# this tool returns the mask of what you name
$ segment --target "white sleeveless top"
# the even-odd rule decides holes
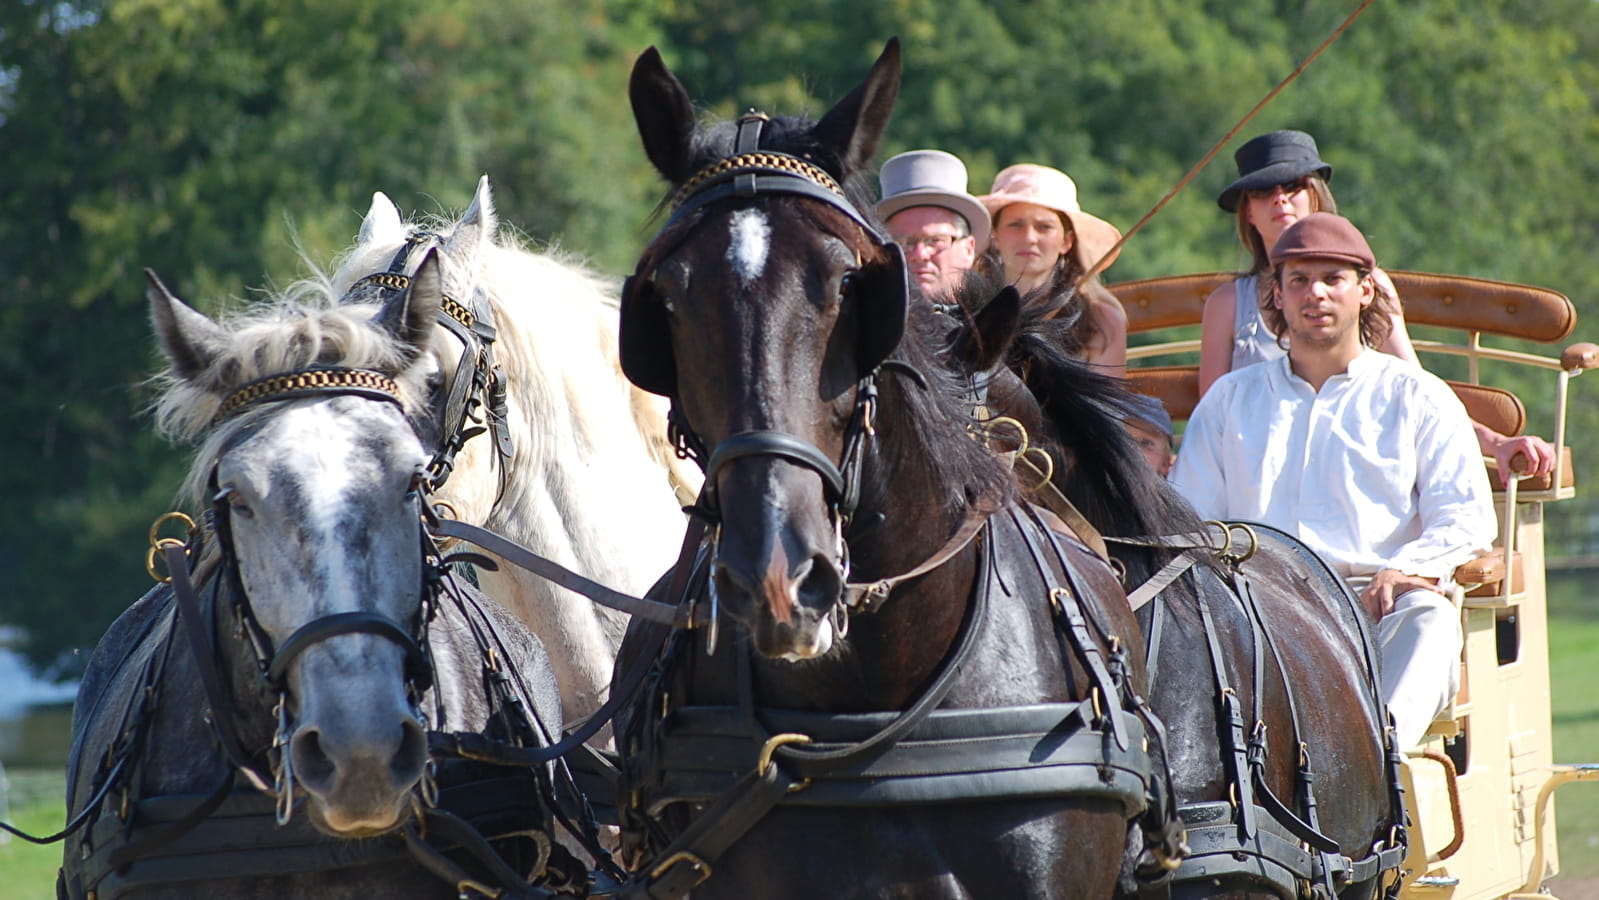
[[[1235,294],[1235,327],[1230,370],[1236,370],[1255,363],[1282,358],[1287,354],[1265,323],[1257,302],[1257,275],[1248,275],[1236,279],[1233,283]]]

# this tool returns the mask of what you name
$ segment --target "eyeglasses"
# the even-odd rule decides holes
[[[965,235],[959,236],[944,234],[934,235],[916,235],[897,238],[896,242],[908,255],[921,248],[925,248],[935,255],[949,249],[956,241],[964,239]]]
[[[1249,189],[1245,192],[1250,199],[1270,199],[1280,192],[1290,197],[1308,188],[1308,182],[1303,178],[1263,188]]]

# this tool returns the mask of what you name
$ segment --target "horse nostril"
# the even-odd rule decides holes
[[[409,719],[402,724],[402,735],[400,743],[391,763],[391,771],[396,782],[403,785],[413,783],[420,777],[427,760],[427,738],[419,722],[413,719]]]
[[[324,785],[330,783],[334,776],[337,768],[336,764],[326,752],[322,744],[319,732],[316,728],[302,728],[297,730],[291,741],[289,749],[292,761],[292,767],[296,777],[302,783],[308,785]]]
[[[799,596],[803,605],[824,613],[841,599],[844,585],[842,573],[832,559],[818,554],[811,559],[812,564],[799,585]]]

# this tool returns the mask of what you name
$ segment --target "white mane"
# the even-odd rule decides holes
[[[515,450],[508,464],[499,457],[492,433],[467,441],[440,493],[464,521],[485,525],[590,578],[624,592],[640,594],[673,562],[685,526],[668,467],[664,416],[659,401],[628,384],[618,363],[616,285],[567,257],[528,249],[517,239],[499,232],[486,177],[468,209],[455,222],[435,219],[406,223],[385,195],[375,194],[356,243],[328,276],[315,276],[296,289],[343,297],[367,275],[386,272],[410,239],[426,231],[425,242],[440,249],[444,293],[492,322],[497,334],[492,353],[507,375],[509,392],[506,423]],[[623,618],[544,581],[503,564],[499,572],[480,572],[485,590],[540,634],[556,668],[568,717],[593,711],[607,688]],[[448,373],[461,354],[461,344],[443,327],[436,329],[435,355]],[[421,261],[419,249],[404,257],[407,274]]]

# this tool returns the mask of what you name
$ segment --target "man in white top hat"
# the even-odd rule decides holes
[[[967,190],[967,169],[960,159],[940,150],[914,150],[889,158],[880,170],[882,198],[874,209],[884,220],[891,238],[903,247],[911,276],[924,297],[937,300],[948,298],[987,245],[991,226],[986,209]]]

